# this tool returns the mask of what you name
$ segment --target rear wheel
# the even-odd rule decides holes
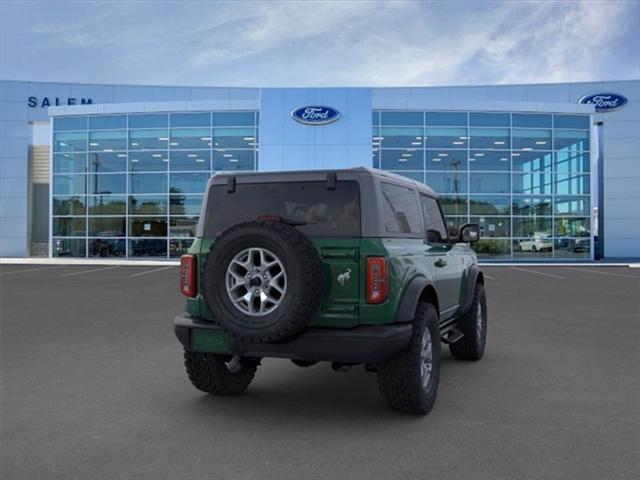
[[[244,392],[251,382],[257,369],[257,363],[250,363],[246,359],[238,373],[232,373],[227,367],[226,362],[230,361],[232,357],[228,355],[194,352],[185,351],[184,355],[186,371],[191,382],[196,388],[204,392],[226,396],[231,396],[238,395]]]
[[[483,355],[486,343],[487,327],[487,311],[485,290],[483,284],[477,283],[475,287],[473,301],[471,307],[467,313],[462,315],[458,323],[458,328],[464,335],[461,339],[454,343],[449,345],[450,352],[454,357],[464,360],[480,360]]]
[[[438,323],[438,313],[434,306],[425,303],[418,306],[414,320],[412,336],[408,345],[400,352],[378,366],[378,381],[380,393],[385,401],[392,409],[402,413],[417,414],[427,414],[432,408],[436,399],[439,380],[441,353],[440,333]]]

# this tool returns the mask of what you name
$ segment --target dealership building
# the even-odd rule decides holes
[[[337,169],[361,166],[381,168],[430,185],[439,195],[451,230],[471,221],[481,226],[481,239],[474,247],[480,257],[498,261],[568,261],[632,259],[640,258],[640,80],[579,83],[442,87],[274,88],[184,87],[0,81],[0,257],[50,256],[144,258],[170,258],[185,253],[194,238],[206,181],[216,171]]]

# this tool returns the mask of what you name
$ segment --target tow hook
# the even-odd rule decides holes
[[[229,371],[229,372],[234,373],[238,373],[242,370],[243,366],[241,362],[241,356],[239,355],[234,355],[229,362],[225,362],[225,365]]]

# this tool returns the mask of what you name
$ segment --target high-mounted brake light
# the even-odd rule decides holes
[[[179,288],[181,293],[186,296],[192,298],[197,296],[197,281],[196,258],[194,255],[184,255],[180,257],[179,279]]]
[[[368,257],[366,264],[366,302],[369,304],[380,304],[386,300],[388,293],[388,279],[387,262],[385,257]]]

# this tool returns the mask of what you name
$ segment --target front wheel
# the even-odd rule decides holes
[[[184,356],[187,374],[192,384],[198,389],[204,392],[225,396],[231,396],[238,395],[244,392],[251,382],[257,369],[257,363],[244,362],[239,372],[233,374],[227,367],[226,362],[230,361],[232,357],[228,355],[194,352],[185,351]]]
[[[464,336],[456,342],[449,345],[450,352],[454,357],[464,360],[480,360],[484,353],[486,341],[487,329],[487,311],[486,296],[483,284],[477,283],[475,287],[472,304],[468,312],[461,316],[457,326]]]
[[[378,366],[378,381],[380,393],[388,405],[394,410],[403,413],[426,415],[432,408],[436,399],[439,380],[441,356],[441,345],[437,311],[434,306],[426,303],[418,306],[414,320],[412,336],[409,343],[404,349],[388,360]]]

